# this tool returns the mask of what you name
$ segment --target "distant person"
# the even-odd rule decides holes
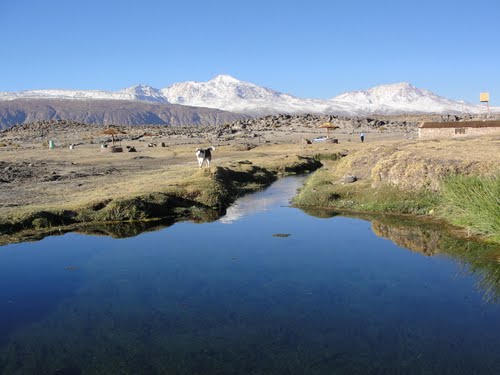
[[[360,138],[361,142],[364,142],[364,138],[365,136],[363,132],[360,134]]]

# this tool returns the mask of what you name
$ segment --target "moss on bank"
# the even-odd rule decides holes
[[[373,212],[421,215],[426,214],[437,205],[437,196],[431,192],[423,190],[414,191],[401,189],[396,186],[387,185],[373,188],[368,180],[360,180],[353,183],[344,183],[342,179],[337,176],[332,176],[331,168],[324,168],[314,173],[307,181],[293,201],[294,205],[300,207],[321,207],[364,212],[362,211]]]
[[[311,176],[293,201],[294,206],[311,209],[319,207],[360,212],[372,212],[398,214],[425,215],[436,217],[454,225],[467,230],[468,234],[482,235],[488,241],[500,244],[500,178],[498,174],[493,176],[466,176],[459,174],[451,174],[438,181],[435,185],[439,186],[439,190],[434,190],[429,187],[412,188],[399,186],[387,183],[383,184],[379,183],[374,184],[371,178],[361,179],[352,183],[346,183],[338,172],[337,165],[333,163],[329,163]]]

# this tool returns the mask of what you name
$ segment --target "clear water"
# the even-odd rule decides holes
[[[288,200],[303,181],[299,178],[289,178],[278,182],[267,190],[241,199],[219,221],[203,224],[179,223],[167,228],[125,239],[71,233],[34,242],[0,246],[0,375],[35,374],[337,374],[500,374],[500,304],[496,302],[500,288],[500,267],[498,250],[446,237],[434,228],[342,217],[318,218],[288,206]],[[377,236],[374,231],[393,240]]]

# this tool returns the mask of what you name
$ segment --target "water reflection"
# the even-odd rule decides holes
[[[289,200],[294,196],[296,192],[303,184],[305,177],[296,177],[292,178],[284,178],[277,181],[263,193],[259,194],[250,194],[238,199],[236,203],[228,208],[225,214],[219,220],[221,223],[228,224],[232,223],[244,217],[255,213],[269,210],[274,206],[287,205]]]
[[[283,179],[283,185],[256,194],[231,213],[228,221],[212,221],[201,226],[186,221],[160,231],[158,226],[125,225],[85,228],[85,236],[77,233],[3,247],[0,255],[0,375],[40,374],[341,374],[472,374],[499,374],[500,306],[494,302],[499,293],[499,249],[454,238],[433,225],[381,217],[362,220],[340,216],[335,212],[310,210],[308,216],[296,209],[285,207],[297,187]],[[276,233],[292,233],[289,238],[272,237]]]
[[[79,224],[69,225],[65,227],[50,228],[44,229],[33,229],[23,230],[10,234],[0,234],[0,247],[5,245],[23,242],[32,242],[39,241],[47,237],[63,235],[69,233],[78,233],[99,236],[109,236],[113,238],[123,238],[134,237],[142,233],[160,230],[168,227],[178,222],[189,221],[196,223],[206,223],[214,221],[220,218],[226,212],[208,208],[194,207],[187,211],[177,215],[159,220],[130,222]]]
[[[189,221],[196,223],[206,223],[218,220],[225,224],[230,224],[246,216],[271,209],[273,206],[288,205],[289,201],[303,184],[306,176],[297,176],[280,179],[264,191],[246,195],[240,198],[226,210],[220,211],[208,208],[195,207],[175,216],[161,220],[145,222],[127,222],[85,225],[76,225],[54,229],[22,231],[11,235],[0,234],[0,246],[27,241],[38,241],[50,236],[56,236],[74,232],[84,234],[100,236],[109,236],[113,238],[123,238],[134,237],[142,233],[164,229],[178,222]]]
[[[485,300],[492,301],[498,301],[500,297],[500,249],[497,245],[493,245],[471,239],[455,238],[443,225],[433,222],[413,220],[401,217],[391,216],[359,214],[351,217],[361,218],[370,221],[373,233],[380,237],[387,238],[400,247],[427,256],[446,255],[451,257],[463,265],[465,273],[470,273],[477,277],[477,286],[484,294]],[[308,214],[320,218],[331,218],[339,215],[338,211],[330,209],[307,208],[302,210]]]
[[[464,271],[475,275],[478,280],[478,286],[484,293],[486,299],[497,301],[500,297],[500,248],[494,245],[490,245],[470,240],[456,239],[441,228],[436,229],[435,224],[423,224],[415,225],[415,222],[402,220],[396,221],[394,219],[383,221],[379,219],[372,221],[372,229],[375,234],[389,239],[401,247],[417,252],[426,256],[433,256],[443,254],[450,256],[464,266]]]

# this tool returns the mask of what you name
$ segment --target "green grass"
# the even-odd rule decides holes
[[[454,175],[445,179],[442,184],[440,215],[453,224],[466,228],[473,233],[486,235],[496,242],[500,242],[500,174],[492,177],[480,176],[472,176]]]
[[[114,223],[121,222],[156,221],[168,218],[173,220],[189,218],[195,221],[212,221],[240,195],[261,189],[276,180],[278,176],[299,173],[319,168],[322,164],[310,157],[293,156],[267,162],[265,166],[255,165],[251,162],[234,163],[229,167],[218,166],[196,170],[191,176],[177,180],[175,184],[159,191],[139,194],[129,194],[111,199],[96,200],[90,203],[77,202],[68,207],[34,208],[0,218],[0,244],[8,243],[9,237],[15,235],[14,242],[22,240],[22,236],[14,234],[27,230],[29,236],[38,231],[40,236],[45,232],[53,232],[55,228],[71,225],[84,224]]]
[[[470,234],[486,236],[487,240],[496,243],[500,243],[500,175],[492,177],[455,175],[446,177],[440,184],[442,189],[437,193],[426,189],[410,190],[387,184],[382,186],[372,187],[369,180],[362,180],[349,184],[342,184],[338,176],[331,174],[331,168],[323,168],[312,175],[293,201],[295,206],[303,208],[326,208],[364,212],[373,212],[397,214],[424,215],[435,215],[456,226],[467,229]]]
[[[297,196],[293,200],[294,205],[301,207],[313,207],[332,208],[349,210],[401,214],[410,214],[419,215],[426,214],[436,206],[438,202],[438,195],[427,191],[409,191],[390,185],[381,186],[376,188],[371,187],[369,181],[361,180],[351,184],[342,184],[338,178],[334,177],[328,169],[321,169],[313,174],[308,180]]]
[[[372,194],[365,194],[361,206],[364,211],[371,211],[389,213],[401,214],[424,215],[429,213],[439,202],[439,198],[436,194],[426,190],[412,191],[405,190],[394,186],[383,186],[372,190]]]

